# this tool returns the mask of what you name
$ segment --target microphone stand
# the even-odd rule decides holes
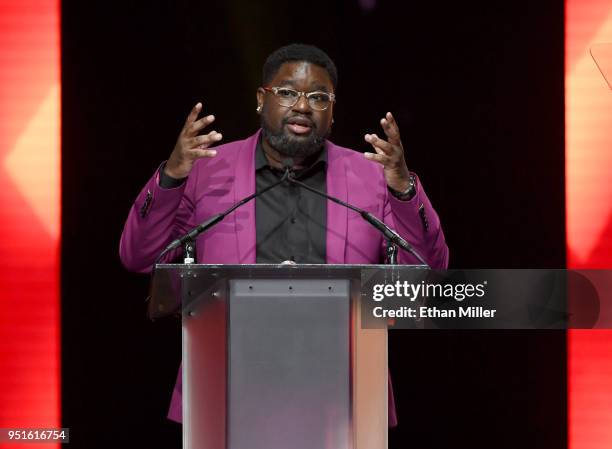
[[[160,253],[155,262],[154,267],[162,258],[165,254],[181,245],[184,247],[184,264],[190,264],[195,262],[195,239],[202,233],[214,226],[236,209],[262,194],[286,181],[292,183],[356,212],[365,220],[378,230],[385,236],[387,244],[386,254],[389,264],[397,265],[398,246],[411,254],[425,266],[430,267],[420,254],[404,239],[392,229],[372,214],[359,208],[311,187],[296,179],[291,167],[292,161],[288,159],[282,162],[285,170],[281,179],[267,187],[244,198],[225,211],[215,215],[193,228],[183,236],[173,241]]]
[[[290,173],[289,167],[286,167],[282,178],[278,181],[253,194],[246,197],[241,200],[222,213],[216,214],[204,222],[191,229],[188,233],[170,243],[160,254],[156,259],[153,269],[165,254],[183,244],[184,251],[184,264],[191,264],[195,262],[195,239],[202,233],[214,226],[221,221],[228,215],[235,210],[253,199],[279,185],[289,179]]]
[[[391,265],[397,265],[397,259],[398,247],[402,248],[414,256],[420,262],[429,268],[429,266],[420,254],[404,239],[396,232],[372,214],[368,212],[309,186],[295,178],[293,172],[290,172],[287,178],[289,182],[300,186],[316,194],[356,212],[365,220],[378,230],[385,236],[387,243],[387,259]]]

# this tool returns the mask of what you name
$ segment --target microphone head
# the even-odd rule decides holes
[[[294,162],[293,158],[287,157],[282,160],[282,165],[284,170],[290,169],[288,170],[293,170]]]

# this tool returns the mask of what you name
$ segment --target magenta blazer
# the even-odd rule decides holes
[[[255,149],[261,130],[246,139],[217,146],[217,156],[198,160],[186,182],[174,189],[160,189],[158,171],[146,184],[132,206],[120,240],[120,258],[127,269],[138,272],[150,272],[155,259],[168,243],[215,214],[222,212],[241,199],[255,192]],[[417,194],[409,201],[401,201],[389,194],[381,165],[364,158],[362,154],[326,141],[328,164],[326,179],[327,193],[372,213],[400,234],[420,253],[432,268],[442,269],[448,266],[448,250],[438,217],[424,191],[421,183],[417,178]],[[328,200],[327,210],[326,258],[328,264],[377,264],[384,259],[384,241],[382,235],[356,213]],[[197,262],[207,264],[254,264],[256,260],[255,202],[251,201],[228,216],[220,223],[197,239]],[[173,394],[168,418],[178,421],[182,420],[181,372]],[[400,249],[398,260],[404,264],[419,264],[415,257]],[[392,392],[390,387],[389,422],[393,426],[396,421]]]

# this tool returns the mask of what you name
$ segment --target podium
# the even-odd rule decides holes
[[[387,448],[388,386],[386,329],[361,329],[359,300],[362,267],[372,268],[377,266],[325,265],[170,265],[157,265],[153,278],[149,314],[152,319],[178,313],[182,315],[183,367],[183,448],[192,449],[382,449]],[[391,269],[381,265],[380,270]]]

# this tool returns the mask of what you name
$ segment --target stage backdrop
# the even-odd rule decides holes
[[[612,73],[603,73],[599,70],[611,69],[612,65],[598,67],[593,56],[603,58],[599,63],[612,61],[612,4],[605,0],[568,0],[566,7],[566,167],[568,268],[612,268],[612,183],[610,179],[612,158],[612,91],[604,76],[612,83]],[[606,449],[612,447],[612,331],[569,331],[568,336],[569,445],[570,449]],[[609,44],[606,55],[596,51],[605,43]]]
[[[57,427],[60,423],[60,366],[59,285],[60,199],[60,15],[59,0],[23,1],[0,0],[0,428],[23,427]],[[20,444],[13,447],[40,447],[40,444],[28,445]]]

